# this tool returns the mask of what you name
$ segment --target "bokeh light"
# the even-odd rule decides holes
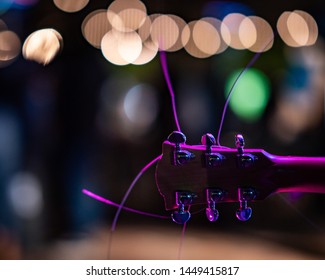
[[[121,32],[125,32],[134,31],[140,28],[142,24],[143,24],[145,20],[147,15],[146,11],[146,7],[141,1],[135,0],[114,0],[109,6],[107,10],[107,17],[112,26],[117,30]]]
[[[218,31],[213,25],[208,22],[203,20],[198,20],[195,24],[193,28],[192,37],[193,35],[193,40],[197,47],[203,52],[210,56],[216,53],[218,50],[221,44],[221,39]]]
[[[239,33],[240,26],[242,22],[246,17],[245,15],[238,13],[231,13],[226,16],[222,21],[223,25],[221,27],[221,33],[224,40],[231,48],[240,50],[245,49],[245,47],[242,42],[240,38],[240,31]]]
[[[106,33],[102,39],[101,44],[101,49],[102,53],[107,60],[112,63],[116,65],[120,65],[120,66],[129,64],[129,62],[124,59],[118,51],[119,45],[117,32],[110,31]]]
[[[158,52],[158,46],[150,40],[148,40],[144,42],[143,41],[141,53],[140,54],[136,60],[132,62],[132,64],[137,65],[142,65],[148,63],[152,60],[154,59]]]
[[[182,32],[186,26],[187,25],[185,21],[180,17],[176,15],[173,15],[169,14],[168,16],[175,22],[178,27],[178,34],[177,39],[174,45],[169,48],[168,49],[167,51],[171,52],[175,52],[183,48],[184,47],[183,42],[181,36]]]
[[[287,12],[282,13],[278,19],[277,24],[277,29],[279,34],[281,38],[288,46],[292,47],[296,47],[309,46],[315,44],[318,37],[318,29],[317,24],[313,17],[309,14],[303,11],[297,10],[291,12],[285,11]]]
[[[142,41],[140,37],[137,32],[129,32],[125,33],[119,33],[116,35],[118,43],[118,51],[122,58],[129,63],[133,62],[138,58],[141,53],[142,49]]]
[[[101,46],[101,42],[104,35],[112,29],[112,27],[110,23],[107,18],[107,11],[104,9],[100,9],[94,11],[87,15],[85,19],[83,20],[81,28],[82,29],[82,33],[87,42],[96,48],[100,48]]]
[[[61,10],[65,12],[72,13],[81,11],[84,7],[86,7],[89,2],[89,0],[75,0],[71,1],[63,0],[53,0],[54,4]]]
[[[43,197],[42,189],[40,181],[35,175],[31,173],[26,172],[24,173],[19,173],[15,174],[9,183],[9,195],[11,202],[13,208],[17,216],[24,219],[30,219],[37,218],[41,213],[44,204]]]
[[[181,35],[182,41],[184,45],[184,49],[192,56],[198,58],[206,58],[211,56],[213,54],[203,52],[196,44],[192,35],[195,27],[198,22],[199,21],[195,20],[188,23],[183,30],[182,34]]]
[[[240,25],[239,30],[239,37],[244,47],[254,52],[264,52],[268,50],[273,46],[274,38],[274,33],[271,26],[267,21],[260,17],[254,16],[250,16],[243,19]]]
[[[263,114],[266,107],[268,103],[270,96],[270,82],[268,78],[265,74],[258,70],[253,68],[249,68],[242,76],[237,83],[233,91],[232,96],[229,103],[230,107],[235,114],[244,121],[251,122],[257,121]],[[230,75],[226,80],[225,93],[227,96],[239,73],[240,75],[241,70],[237,70]]]
[[[46,65],[50,63],[61,51],[63,47],[63,39],[59,32],[53,29],[43,29],[34,32],[28,36],[24,43],[23,48],[23,54],[24,58],[28,60],[32,60],[41,64]]]
[[[128,120],[134,125],[136,129],[142,130],[142,134],[149,129],[153,124],[157,117],[159,108],[158,103],[157,94],[155,90],[152,86],[145,84],[140,84],[133,87],[126,93],[123,104],[124,112]]]
[[[159,50],[167,51],[173,47],[176,43],[177,42],[180,35],[180,31],[178,26],[174,19],[171,16],[167,15],[160,15],[154,19],[151,25],[151,38],[154,43],[158,45]]]
[[[5,31],[0,31],[0,68],[6,67],[7,66],[13,62],[16,57],[20,54],[21,48],[21,42],[18,36],[15,32],[8,30],[3,30]]]

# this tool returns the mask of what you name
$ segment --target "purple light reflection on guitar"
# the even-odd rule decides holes
[[[244,139],[242,135],[236,135],[236,148],[229,148],[218,146],[212,134],[206,134],[202,136],[201,145],[187,145],[185,136],[182,132],[174,131],[163,144],[162,158],[158,161],[156,171],[156,181],[159,192],[164,198],[166,210],[173,210],[172,217],[173,221],[180,224],[184,224],[190,219],[191,215],[188,208],[192,205],[201,204],[206,204],[206,216],[211,221],[217,221],[219,213],[216,207],[218,203],[227,202],[239,202],[239,207],[235,214],[240,221],[246,221],[251,218],[252,209],[248,206],[248,202],[265,199],[272,194],[283,192],[294,192],[325,193],[325,157],[309,157],[279,156],[270,154],[262,149],[244,149]]]

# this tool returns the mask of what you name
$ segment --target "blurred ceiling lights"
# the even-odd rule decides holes
[[[196,58],[207,58],[225,51],[228,47],[239,50],[249,50],[253,52],[267,52],[274,44],[274,33],[269,23],[259,16],[247,16],[241,13],[229,13],[222,19],[211,17],[206,17],[187,23],[179,16],[167,14],[156,14],[148,15],[146,6],[139,0],[114,0],[107,9],[101,9],[93,11],[84,18],[81,26],[82,34],[88,43],[102,51],[104,57],[113,64],[120,65],[134,64],[139,65],[150,62],[156,55],[158,51],[174,52],[184,48],[187,53]],[[296,10],[291,12],[287,11],[280,15],[277,24],[277,30],[284,43],[291,47],[300,47],[314,45],[318,37],[318,30],[317,23],[311,15],[301,10]],[[45,29],[33,32],[25,41],[23,51],[24,57],[45,65],[52,61],[62,48],[62,36],[56,31],[52,29]],[[19,54],[21,46],[18,36],[7,29],[5,22],[0,22],[0,67],[6,66]],[[88,5],[89,0],[68,1],[60,0],[53,0],[54,4],[61,10],[68,13],[78,12]],[[14,4],[20,5],[35,4],[37,0],[5,0],[0,3],[0,14],[5,12]]]
[[[62,50],[63,46],[63,40],[61,35],[56,30],[52,29],[43,29],[34,32],[28,36],[24,43],[22,52],[25,59],[29,60],[33,60],[41,64],[46,65],[52,61],[58,53]]]

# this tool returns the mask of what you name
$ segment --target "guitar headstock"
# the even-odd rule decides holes
[[[242,135],[236,135],[235,148],[218,147],[212,134],[203,134],[200,145],[187,145],[185,135],[180,132],[173,132],[163,144],[163,155],[157,165],[156,174],[156,181],[159,191],[164,198],[166,210],[174,210],[172,217],[175,222],[182,224],[189,220],[190,217],[189,206],[199,204],[206,205],[206,216],[211,221],[217,220],[219,215],[216,204],[220,202],[239,202],[239,208],[236,213],[238,219],[244,221],[248,220],[251,216],[252,212],[251,208],[246,204],[250,201],[259,200],[264,199],[275,191],[277,187],[272,182],[269,178],[271,174],[270,169],[274,164],[269,154],[261,149],[244,149],[244,139]]]

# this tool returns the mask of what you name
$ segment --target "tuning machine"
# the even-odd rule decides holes
[[[251,167],[254,163],[255,160],[257,160],[257,157],[249,153],[244,153],[244,149],[245,143],[244,138],[241,134],[237,134],[235,137],[235,144],[238,151],[237,158],[237,166],[240,168],[246,168]]]
[[[219,153],[216,153],[212,152],[212,146],[217,144],[214,136],[208,132],[201,137],[201,144],[206,146],[206,150],[204,154],[204,166],[207,167],[212,167],[219,166],[221,163],[225,158],[224,156]]]
[[[172,164],[175,165],[182,165],[186,163],[190,160],[194,158],[195,156],[194,154],[188,151],[181,149],[180,144],[185,144],[186,140],[186,137],[182,132],[178,131],[174,131],[168,136],[167,140],[172,143],[175,144],[175,148],[173,152],[172,159]]]
[[[247,206],[248,201],[251,201],[255,199],[256,195],[256,191],[254,188],[248,187],[246,188],[238,188],[238,195],[240,206],[238,210],[236,212],[236,217],[241,221],[246,221],[250,219],[252,214],[252,208]]]
[[[179,224],[183,224],[187,222],[190,219],[191,215],[189,211],[185,210],[185,206],[189,206],[197,195],[194,193],[186,191],[177,191],[176,194],[176,203],[178,207],[178,209],[171,214],[172,219],[175,223]]]
[[[217,188],[216,189],[208,188],[206,191],[207,200],[208,206],[206,209],[206,215],[208,220],[212,222],[216,221],[219,217],[219,212],[216,208],[216,203],[223,200],[226,194],[226,192],[221,189]]]

